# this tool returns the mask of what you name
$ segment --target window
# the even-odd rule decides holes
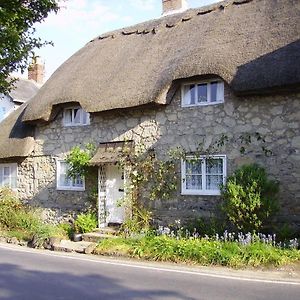
[[[220,195],[220,185],[225,183],[226,171],[226,156],[222,155],[211,155],[213,156],[193,157],[194,156],[187,157],[187,159],[182,161],[182,194],[197,195]]]
[[[193,106],[206,105],[216,104],[224,102],[224,82],[214,79],[216,80],[212,80],[201,82],[195,82],[184,84],[182,87],[182,106],[185,107]]]
[[[79,107],[75,107],[77,108],[68,108],[64,109],[63,120],[64,127],[65,126],[76,126],[89,125],[90,123],[90,114],[86,112],[81,108]]]
[[[6,186],[12,189],[16,189],[17,187],[17,164],[13,163],[9,164],[0,164],[0,187],[2,187]]]
[[[76,177],[75,179],[70,177],[67,175],[68,169],[68,164],[64,161],[57,161],[57,189],[60,190],[71,190],[84,191],[85,189],[84,179],[80,176]]]

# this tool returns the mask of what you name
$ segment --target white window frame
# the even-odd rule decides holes
[[[192,155],[191,156],[187,156],[185,160],[183,158],[181,161],[181,194],[184,195],[220,195],[221,193],[220,189],[214,190],[210,190],[206,189],[206,160],[209,159],[220,159],[221,157],[223,164],[223,183],[224,185],[226,181],[227,171],[227,162],[226,155],[210,155],[197,157]],[[201,168],[202,182],[202,189],[186,189],[186,160],[188,160],[189,159],[203,161]]]
[[[181,103],[182,107],[190,107],[201,106],[214,105],[224,103],[224,81],[218,78],[213,78],[213,79],[198,81],[190,81],[182,84],[181,87]],[[197,85],[199,84],[207,84],[207,102],[196,102],[195,104],[187,103],[186,104],[185,95],[185,87],[188,86],[193,85]],[[211,82],[217,82],[222,84],[221,95],[221,100],[217,101],[211,102],[211,87],[210,89]],[[196,92],[198,91],[196,88]]]
[[[0,166],[0,170],[1,174],[0,175],[0,179],[6,177],[10,178],[9,179],[9,185],[3,185],[1,180],[0,182],[0,188],[7,186],[7,187],[13,189],[11,190],[16,190],[17,188],[18,171],[18,167],[17,163],[1,163]],[[5,168],[8,167],[10,168],[10,172],[9,176],[5,176],[4,173],[4,168]],[[13,186],[12,181],[12,179],[14,176],[11,175],[15,172],[15,186]]]
[[[56,163],[57,168],[56,181],[56,188],[57,190],[66,191],[85,191],[85,179],[83,176],[82,180],[83,184],[82,186],[70,185],[72,186],[64,186],[60,184],[61,165],[61,163],[66,163],[66,161],[64,160],[57,160]],[[72,184],[74,181],[74,179],[72,179]]]
[[[73,107],[68,107],[64,108],[63,113],[63,125],[67,127],[74,126],[85,126],[90,125],[90,115],[89,113],[84,111],[80,106],[75,106]],[[74,110],[77,109],[80,111],[80,121],[79,123],[75,123],[74,120]],[[66,119],[66,112],[67,110],[71,110],[72,111],[71,122],[67,122]],[[83,116],[84,112],[86,115],[86,123],[83,123]]]

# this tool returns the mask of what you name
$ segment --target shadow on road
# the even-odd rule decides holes
[[[101,275],[96,274],[84,275],[70,274],[67,269],[64,273],[37,271],[25,269],[13,264],[0,264],[0,299],[5,300],[29,300],[39,299],[44,300],[49,299],[53,300],[62,299],[66,300],[70,299],[74,300],[79,299],[85,300],[92,299],[107,299],[112,300],[116,299],[120,300],[133,299],[180,299],[185,300],[194,298],[188,298],[180,293],[172,291],[143,289],[138,285],[136,289],[123,286],[118,280]]]

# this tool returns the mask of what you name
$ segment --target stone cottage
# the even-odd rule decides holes
[[[277,217],[277,222],[288,222],[295,226],[300,226],[300,44],[300,2],[295,0],[228,0],[206,7],[195,9],[183,10],[184,1],[163,0],[164,17],[101,35],[90,41],[62,65],[43,86],[35,97],[12,114],[0,126],[0,185],[8,185],[16,189],[23,200],[43,208],[48,219],[60,220],[72,212],[84,209],[93,183],[82,178],[72,179],[67,176],[66,156],[73,147],[91,142],[100,147],[92,161],[98,171],[94,176],[99,192],[99,209],[105,209],[107,217],[99,221],[102,227],[110,223],[122,223],[125,214],[116,202],[122,196],[124,176],[116,166],[117,155],[105,155],[106,150],[111,153],[126,140],[133,141],[134,145],[145,144],[159,156],[175,146],[181,146],[192,156],[201,141],[206,149],[226,134],[229,142],[212,155],[210,166],[205,156],[198,157],[199,162],[190,166],[188,161],[178,160],[178,170],[180,177],[176,194],[168,201],[157,201],[153,204],[155,218],[162,223],[201,216],[208,217],[215,213],[220,200],[220,184],[240,165],[247,162],[256,162],[264,166],[272,177],[280,181],[280,213]],[[264,147],[273,152],[268,158],[262,152],[259,143],[255,141],[246,151],[246,155],[240,154],[238,138],[246,133],[254,136],[257,132],[265,138]]]

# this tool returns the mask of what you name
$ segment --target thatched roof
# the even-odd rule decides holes
[[[94,39],[65,62],[50,78],[31,102],[24,116],[24,121],[49,120],[53,105],[69,102],[79,102],[87,112],[96,112],[120,108],[133,107],[149,103],[166,104],[166,94],[174,80],[205,74],[215,74],[223,78],[236,93],[259,93],[284,88],[299,87],[300,79],[300,46],[299,42],[300,34],[300,4],[298,0],[229,0],[207,7],[188,10],[183,13],[168,16],[102,35]]]
[[[25,157],[29,155],[32,151],[34,146],[34,140],[33,136],[34,132],[33,127],[21,121],[27,104],[24,104],[17,109],[17,110],[13,112],[6,118],[0,123],[0,159],[6,158],[17,157]]]
[[[14,102],[23,103],[27,101],[37,94],[38,91],[40,87],[35,81],[21,78],[19,78],[14,84],[14,88],[9,94]]]

